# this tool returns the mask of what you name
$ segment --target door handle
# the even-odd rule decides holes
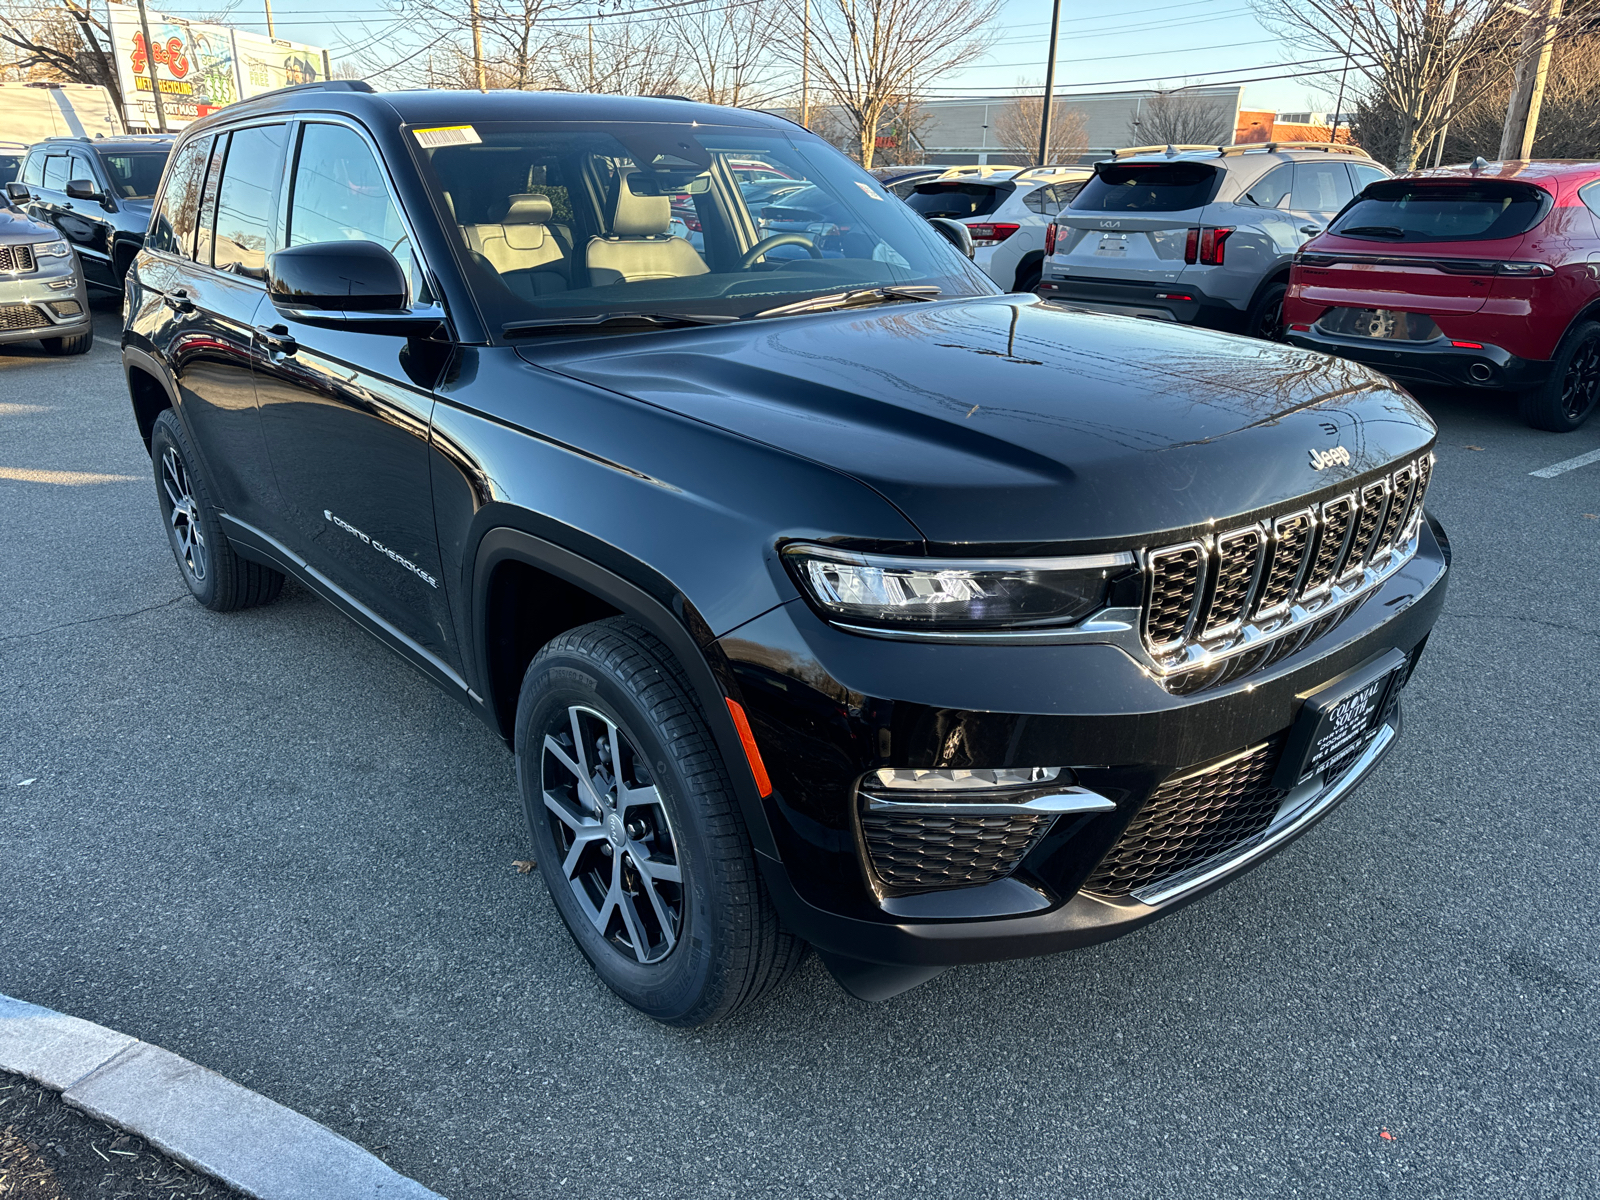
[[[280,324],[269,327],[265,326],[254,326],[254,333],[272,352],[287,355],[293,355],[298,349],[297,340],[289,334],[286,326]]]
[[[176,312],[185,314],[193,312],[195,307],[186,290],[180,288],[163,295],[163,302],[171,309]]]
[[[1307,224],[1300,227],[1300,232],[1309,236],[1316,236],[1322,232],[1322,227],[1315,224]]]

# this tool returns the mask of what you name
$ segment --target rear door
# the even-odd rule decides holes
[[[1302,242],[1322,232],[1333,218],[1354,197],[1347,164],[1336,159],[1294,162],[1293,167],[1293,186],[1289,208],[1292,214],[1299,219],[1298,233]]]
[[[57,223],[76,246],[87,280],[109,287],[118,285],[119,281],[112,271],[111,248],[114,225],[106,203],[116,204],[91,152],[74,149],[69,152],[69,181],[89,182],[105,199],[100,201],[76,199],[62,195],[61,213]]]
[[[1068,208],[1059,212],[1056,252],[1048,264],[1053,275],[1074,279],[1154,284],[1175,282],[1182,272],[1189,229],[1202,225],[1203,212],[1217,190],[1221,174],[1217,167],[1203,162],[1101,163]]]

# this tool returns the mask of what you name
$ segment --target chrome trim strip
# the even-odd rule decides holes
[[[901,800],[888,798],[880,792],[860,791],[867,812],[888,814],[955,815],[981,816],[996,815],[1030,815],[1051,816],[1115,811],[1116,805],[1110,799],[1082,787],[1070,786],[1055,793],[1014,802],[976,800],[969,802],[942,801],[930,797],[951,795],[951,791],[915,793],[930,799]]]
[[[1392,724],[1384,723],[1360,757],[1333,783],[1296,801],[1293,791],[1272,824],[1259,834],[1220,856],[1199,864],[1179,874],[1131,893],[1131,898],[1151,906],[1163,904],[1208,884],[1288,840],[1328,811],[1346,796],[1393,743],[1397,732]]]
[[[783,546],[781,552],[785,556],[810,557],[859,565],[880,566],[921,570],[939,569],[964,570],[1002,569],[1049,570],[1091,570],[1136,565],[1134,552],[1120,551],[1087,555],[1031,558],[958,558],[902,556],[860,552],[837,548],[818,543],[792,542]]]

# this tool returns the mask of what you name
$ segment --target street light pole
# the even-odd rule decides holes
[[[1500,160],[1525,160],[1531,157],[1553,47],[1554,35],[1562,14],[1563,0],[1547,0],[1543,14],[1530,17],[1526,25],[1503,129],[1498,156]]]
[[[1038,165],[1044,166],[1049,164],[1051,123],[1053,104],[1053,87],[1056,62],[1061,0],[1053,0],[1053,5],[1040,131]]]
[[[269,38],[275,38],[274,25],[271,6],[271,0],[263,0],[265,12],[265,20]]]
[[[803,22],[801,98],[800,111],[800,124],[809,130],[809,44],[810,0],[805,0]]]
[[[145,42],[147,65],[154,101],[159,133],[169,133],[159,82],[155,57],[155,46],[150,33],[145,0],[137,0],[141,29]]]

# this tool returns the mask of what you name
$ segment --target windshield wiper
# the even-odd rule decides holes
[[[815,297],[751,314],[747,319],[757,319],[810,312],[824,311],[861,305],[901,300],[928,301],[936,299],[943,289],[935,285],[892,285],[882,287],[858,289]]]
[[[550,333],[596,331],[611,329],[648,329],[727,324],[740,319],[733,316],[708,314],[645,312],[627,312],[551,318],[512,322],[502,325],[502,335],[510,338]]]
[[[1362,225],[1362,226],[1347,227],[1336,231],[1336,235],[1351,234],[1377,236],[1398,239],[1404,239],[1405,231],[1399,227]]]

